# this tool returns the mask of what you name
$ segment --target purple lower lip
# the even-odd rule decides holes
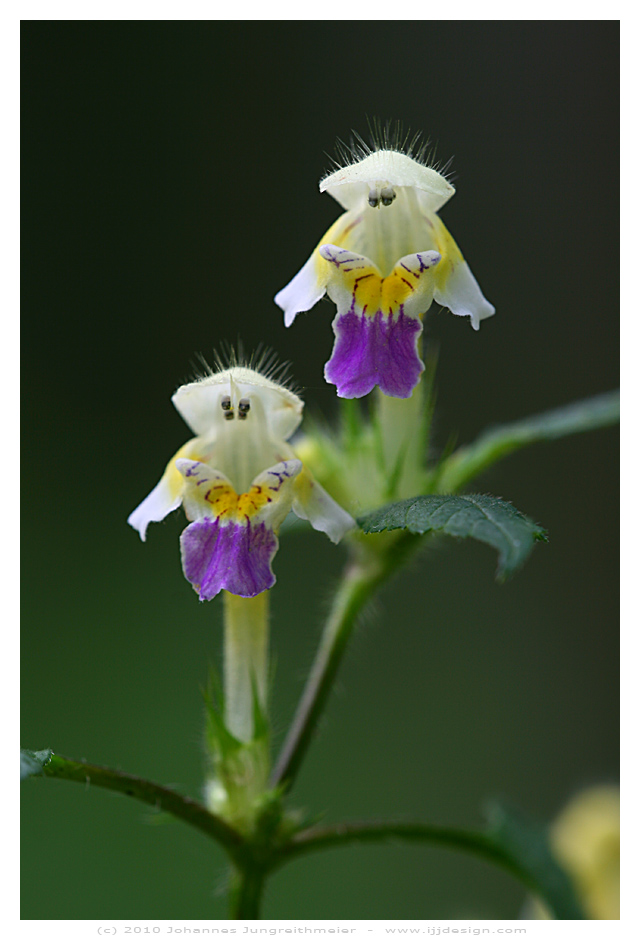
[[[422,324],[418,319],[405,315],[401,305],[399,314],[394,317],[385,315],[379,310],[371,317],[359,315],[352,311],[338,316],[334,321],[335,343],[331,359],[325,366],[325,380],[337,386],[338,396],[345,398],[360,398],[367,394],[377,385],[386,394],[393,397],[409,398],[424,368],[417,351],[417,341],[422,329]]]
[[[219,520],[204,519],[190,524],[181,535],[181,550],[184,575],[198,591],[200,600],[210,600],[223,589],[242,597],[252,597],[272,587],[276,580],[270,565],[278,546],[278,541],[274,533],[263,522],[257,525],[232,523],[221,525]]]

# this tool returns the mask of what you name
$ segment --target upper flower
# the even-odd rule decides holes
[[[470,317],[473,328],[478,329],[481,320],[494,314],[495,308],[485,299],[457,245],[436,213],[456,192],[443,176],[407,153],[385,148],[367,152],[354,162],[323,178],[319,191],[327,191],[346,209],[319,242],[314,252],[292,281],[275,296],[276,303],[284,310],[286,327],[292,324],[298,313],[310,309],[326,292],[339,308],[333,324],[336,340],[332,356],[325,368],[325,378],[337,387],[339,397],[362,398],[377,384],[386,395],[403,398],[410,397],[424,367],[416,349],[422,328],[421,318],[434,299],[457,315]]]
[[[127,520],[145,540],[148,523],[161,520],[182,504],[191,523],[181,535],[181,551],[184,574],[199,592],[200,599],[210,599],[222,589],[249,598],[269,588],[276,582],[270,565],[278,546],[277,529],[291,509],[337,543],[355,522],[310,475],[287,442],[301,422],[303,403],[292,391],[253,369],[235,366],[179,388],[171,401],[197,436],[188,441],[169,462],[159,483]]]

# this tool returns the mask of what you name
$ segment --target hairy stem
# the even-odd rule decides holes
[[[433,845],[472,854],[507,871],[543,900],[556,919],[584,919],[585,915],[564,872],[556,867],[555,871],[542,878],[534,865],[523,863],[512,851],[508,851],[490,832],[468,831],[453,828],[414,823],[363,822],[359,823],[343,823],[306,830],[297,834],[280,851],[275,865],[279,866],[302,855],[329,848],[341,847],[356,843],[382,843],[398,841]]]
[[[346,846],[355,843],[377,843],[397,841],[420,843],[429,843],[470,852],[484,857],[515,872],[515,865],[502,849],[495,845],[489,836],[483,833],[417,823],[364,822],[360,823],[342,823],[306,830],[298,834],[280,850],[279,864],[283,864],[293,858],[323,849]]]
[[[230,895],[230,918],[235,919],[260,919],[260,908],[266,877],[266,872],[264,868],[248,865],[238,870],[234,875]]]
[[[170,789],[141,778],[105,767],[68,759],[52,753],[51,758],[44,764],[41,771],[44,776],[74,781],[116,791],[139,800],[158,809],[169,813],[201,831],[221,844],[234,860],[244,857],[244,843],[241,835],[220,818],[210,812],[201,804]]]

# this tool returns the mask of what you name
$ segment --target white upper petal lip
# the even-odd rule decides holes
[[[303,402],[293,392],[256,371],[245,367],[234,367],[217,372],[198,381],[181,386],[172,397],[173,404],[186,422],[197,435],[210,434],[224,419],[221,402],[227,395],[233,400],[252,399],[260,402],[271,434],[278,439],[286,440],[294,433],[302,419]]]
[[[436,212],[455,194],[455,188],[439,173],[406,154],[393,150],[382,149],[374,152],[357,162],[336,171],[323,178],[319,186],[321,192],[329,192],[345,209],[353,209],[366,204],[371,189],[375,188],[378,192],[383,193],[385,189],[394,190],[401,187],[416,189],[425,194],[423,200],[426,207],[431,211]]]
[[[438,215],[438,211],[456,191],[443,175],[408,154],[389,149],[379,149],[326,176],[320,183],[320,190],[331,194],[346,210],[327,231],[297,275],[276,295],[275,301],[283,309],[285,325],[290,327],[298,313],[311,309],[326,293],[341,307],[336,298],[344,293],[339,282],[344,271],[333,256],[327,257],[327,250],[349,252],[376,267],[383,278],[387,278],[404,257],[438,254],[441,261],[433,282],[434,291],[421,297],[421,308],[416,315],[425,314],[433,299],[459,316],[468,316],[474,329],[478,329],[480,321],[495,314],[495,308],[487,301],[456,243]]]

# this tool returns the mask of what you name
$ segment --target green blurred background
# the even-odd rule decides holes
[[[486,427],[617,387],[618,24],[614,22],[23,22],[23,460],[44,471],[45,503],[24,483],[22,744],[117,767],[198,794],[202,778],[202,685],[221,645],[221,604],[200,604],[179,570],[179,516],[152,527],[145,546],[125,521],[189,433],[170,403],[171,394],[222,341],[269,344],[290,362],[311,413],[336,414],[335,393],[321,377],[333,340],[328,300],[286,331],[272,297],[295,273],[341,209],[316,189],[338,137],[367,133],[367,117],[390,118],[430,135],[443,162],[452,156],[457,194],[441,213],[498,313],[475,333],[466,320],[432,309],[426,335],[440,350],[435,448],[443,447],[454,428],[465,442]],[[552,818],[575,790],[592,782],[617,779],[617,432],[612,428],[514,455],[477,483],[477,489],[503,496],[548,528],[551,536],[510,584],[494,583],[495,556],[484,546],[443,540],[386,590],[354,640],[324,723],[293,793],[293,803],[332,819],[390,816],[469,826],[481,824],[486,798],[505,796],[544,821]],[[215,845],[180,824],[154,825],[152,814],[126,798],[64,782],[33,780],[23,786],[23,918],[224,918],[225,859]],[[343,849],[306,859],[274,876],[267,893],[264,916],[287,918],[506,918],[517,916],[524,896],[517,883],[479,862],[440,851],[400,846]],[[345,554],[312,531],[282,540],[273,595],[273,642],[277,665],[274,708],[277,742],[283,738],[317,642],[323,613]]]

